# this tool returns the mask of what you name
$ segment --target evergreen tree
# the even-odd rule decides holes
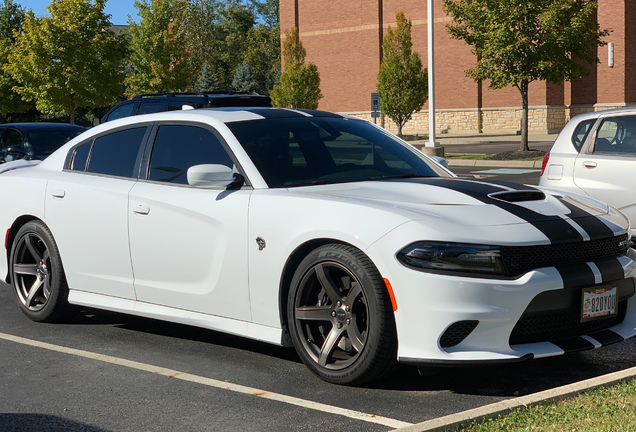
[[[255,78],[254,74],[251,69],[249,65],[244,60],[239,66],[236,70],[234,76],[232,83],[232,90],[239,92],[258,92],[258,85]]]
[[[218,81],[212,69],[206,64],[202,69],[198,80],[196,84],[196,91],[201,92],[209,92],[218,90]]]

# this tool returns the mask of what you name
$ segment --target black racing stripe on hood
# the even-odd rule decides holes
[[[562,279],[564,288],[571,288],[585,286],[592,286],[596,284],[595,276],[591,268],[586,263],[582,262],[578,263],[560,265],[554,266],[559,273]]]
[[[602,282],[607,283],[611,281],[614,281],[625,278],[625,273],[624,269],[622,265],[618,259],[609,259],[611,260],[595,261],[594,263],[598,268],[601,273],[602,277]]]
[[[610,227],[605,224],[602,220],[586,211],[567,198],[561,198],[560,201],[571,211],[570,218],[575,220],[575,222],[585,230],[590,237],[591,240],[606,238],[614,236],[615,234]]]
[[[489,194],[513,189],[518,191],[523,190],[539,190],[535,188],[507,182],[480,182],[471,180],[438,178],[426,178],[424,179],[409,179],[409,181],[437,186],[463,193],[486,204],[497,206],[503,210],[516,216],[532,225],[540,231],[553,243],[583,241],[581,234],[569,223],[563,219],[555,216],[546,216],[514,203],[507,202],[490,197]]]

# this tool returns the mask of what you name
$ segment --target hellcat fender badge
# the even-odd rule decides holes
[[[257,237],[256,240],[257,243],[259,248],[259,251],[261,251],[266,247],[266,243],[264,239],[260,237]]]

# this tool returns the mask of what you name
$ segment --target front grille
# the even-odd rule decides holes
[[[502,258],[507,275],[515,277],[537,268],[548,267],[571,262],[588,262],[596,260],[615,257],[626,254],[628,249],[627,234],[620,236],[596,240],[580,242],[549,245],[531,246],[506,246],[502,248]]]
[[[512,332],[508,342],[512,345],[517,344],[550,341],[556,341],[567,338],[576,336],[587,335],[591,333],[609,328],[622,322],[625,317],[627,306],[627,300],[619,301],[618,308],[618,313],[616,316],[596,319],[591,321],[581,322],[580,310],[575,309],[554,311],[549,311],[521,318],[517,323]]]
[[[475,320],[467,320],[453,323],[443,334],[440,340],[440,345],[442,348],[446,348],[458,345],[460,343],[477,327],[479,321]]]

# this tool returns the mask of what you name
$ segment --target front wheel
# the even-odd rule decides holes
[[[340,384],[357,385],[385,377],[396,369],[396,332],[391,302],[381,276],[369,258],[357,249],[347,245],[331,244],[314,249],[299,265],[292,280],[288,301],[288,322],[291,336],[298,354],[309,369],[325,381]]]
[[[18,232],[12,245],[10,265],[11,273],[11,281],[14,287],[21,310],[31,320],[41,322],[56,322],[64,320],[74,312],[74,308],[68,304],[68,289],[58,249],[51,233],[46,225],[39,221],[31,221],[24,225]]]

